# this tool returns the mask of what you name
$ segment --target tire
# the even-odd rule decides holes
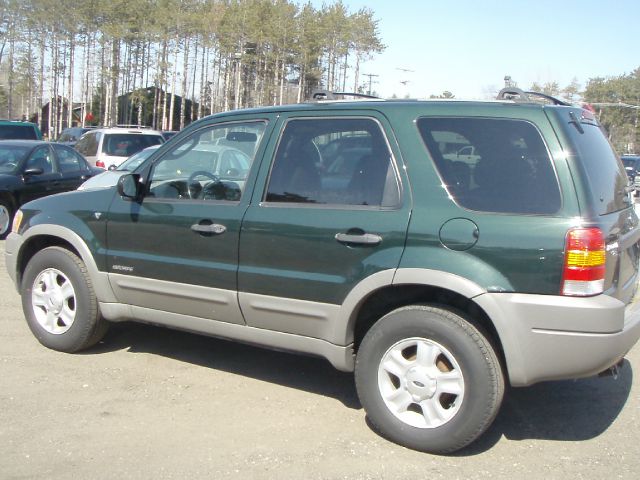
[[[12,206],[5,200],[0,200],[0,240],[6,238],[11,229],[13,217],[14,212]]]
[[[29,328],[41,344],[54,350],[71,353],[91,347],[103,338],[108,328],[108,322],[101,317],[96,296],[85,265],[80,258],[73,253],[61,247],[48,247],[35,254],[26,267],[21,284],[21,292],[23,309]]]
[[[413,305],[394,310],[379,320],[368,332],[361,343],[356,357],[355,376],[357,392],[371,425],[385,438],[411,449],[438,454],[451,453],[471,443],[485,431],[497,415],[504,393],[504,380],[500,362],[488,339],[474,326],[459,315],[443,308],[431,306]]]

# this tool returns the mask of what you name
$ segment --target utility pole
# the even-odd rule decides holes
[[[372,86],[373,80],[371,80],[375,77],[379,77],[379,75],[375,74],[364,74],[362,75],[369,78],[369,83],[368,90],[367,94],[370,95],[372,94]]]

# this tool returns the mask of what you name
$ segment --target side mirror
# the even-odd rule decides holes
[[[142,186],[139,181],[141,176],[137,174],[125,174],[120,177],[118,181],[117,188],[118,192],[124,200],[137,201],[140,199],[142,191]]]

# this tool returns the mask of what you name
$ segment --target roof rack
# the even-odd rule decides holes
[[[524,91],[521,89],[514,87],[508,87],[500,90],[496,98],[499,100],[512,100],[516,102],[527,103],[531,103],[533,100],[529,97],[536,97],[544,99],[556,105],[567,106],[571,106],[571,104],[552,96],[543,93],[530,91]]]
[[[375,96],[366,94],[351,92],[333,92],[326,90],[318,89],[320,90],[313,90],[311,96],[311,101],[332,100],[338,100],[337,96],[345,97],[346,96],[350,96],[358,98],[369,99],[380,99],[380,97]]]

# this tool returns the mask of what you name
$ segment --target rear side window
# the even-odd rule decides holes
[[[96,156],[98,147],[98,132],[93,132],[82,136],[75,146],[76,150],[80,152],[83,156]]]
[[[526,214],[554,214],[561,208],[561,195],[555,172],[549,154],[538,130],[530,123],[522,120],[475,118],[430,118],[418,119],[418,128],[449,194],[459,205],[470,210],[503,213]]]
[[[364,206],[373,207],[396,207],[400,201],[400,191],[392,160],[392,156],[380,126],[375,120],[368,118],[324,118],[320,119],[293,119],[286,124],[274,160],[266,196],[268,202]]]

